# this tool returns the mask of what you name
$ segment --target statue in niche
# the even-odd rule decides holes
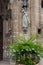
[[[27,12],[23,10],[22,13],[23,13],[22,22],[22,27],[25,29],[27,29],[29,24],[30,24],[30,23]]]

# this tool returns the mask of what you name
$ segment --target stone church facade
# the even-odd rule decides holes
[[[4,49],[1,51],[2,53],[0,53],[3,57],[4,60],[5,58],[10,58],[8,57],[9,54],[8,54],[8,51],[6,51],[7,49],[6,49],[6,46],[8,43],[11,43],[12,44],[14,42],[15,39],[15,36],[20,35],[20,36],[23,36],[24,35],[26,37],[26,39],[31,36],[32,34],[37,34],[37,33],[40,34],[43,33],[43,0],[1,0],[1,2],[0,2],[0,21],[2,21],[3,23],[2,25],[0,24],[0,26],[3,26],[3,31],[2,32],[3,32],[3,35],[2,38],[1,38],[3,42],[0,42],[0,44],[2,43],[4,43],[2,44],[2,47],[1,47],[1,44],[0,47],[1,47],[1,49]],[[23,23],[23,21],[26,23]],[[27,20],[25,21],[25,20]],[[26,21],[28,21],[26,22]],[[2,29],[2,27],[1,28]],[[3,21],[2,20],[3,20]],[[0,35],[1,36],[1,35]]]

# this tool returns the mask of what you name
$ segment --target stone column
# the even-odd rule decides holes
[[[34,11],[35,15],[35,19],[34,23],[35,21],[34,25],[35,23],[36,32],[36,34],[39,27],[40,17],[40,11],[39,6],[40,8],[39,3],[41,1],[38,0],[34,0]]]
[[[36,34],[37,32],[37,28],[39,25],[39,0],[30,0],[30,15],[31,27],[31,34]]]
[[[19,27],[18,22],[18,4],[17,0],[15,1],[11,4],[12,14],[12,31],[13,37],[14,39],[17,34],[18,36],[18,25]]]
[[[34,0],[30,0],[30,24],[31,28],[30,26],[31,33],[30,31],[31,35],[36,33],[35,24],[35,18],[34,7]]]

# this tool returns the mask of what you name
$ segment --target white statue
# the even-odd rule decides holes
[[[23,12],[22,22],[22,26],[23,28],[27,28],[30,23],[27,12],[26,13],[23,9],[22,14]]]

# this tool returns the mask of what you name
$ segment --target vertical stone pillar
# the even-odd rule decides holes
[[[39,0],[30,0],[30,15],[31,27],[31,34],[36,34],[37,33],[37,29],[39,25]]]
[[[18,36],[18,2],[17,1],[19,0],[14,1],[11,5],[12,13],[12,27],[13,39],[17,34]]]
[[[40,17],[40,11],[39,6],[40,8],[39,4],[39,0],[34,0],[34,8],[35,18],[35,22],[36,34],[39,27]]]
[[[34,8],[35,8],[34,4],[34,0],[30,0],[30,16],[31,28],[31,34],[35,34],[36,32],[35,21],[35,13]]]
[[[43,0],[40,0],[40,22],[41,32],[43,35],[43,9],[41,5],[42,1]]]

